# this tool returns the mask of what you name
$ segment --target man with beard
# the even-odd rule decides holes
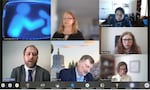
[[[44,81],[50,81],[50,75],[48,71],[41,67],[37,65],[38,55],[38,50],[34,45],[30,45],[28,46],[24,49],[23,53],[24,63],[26,63],[13,69],[11,73],[11,78],[15,79],[16,82],[29,82]]]

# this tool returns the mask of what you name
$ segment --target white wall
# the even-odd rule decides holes
[[[141,16],[148,16],[148,0],[141,0],[141,14],[140,12]]]
[[[141,54],[139,55],[117,55],[115,58],[116,66],[119,62],[123,61],[127,63],[128,69],[128,73],[126,73],[132,77],[132,81],[138,81],[136,82],[141,81],[148,81],[148,57],[147,59],[148,55],[146,54]],[[135,60],[138,60],[140,63],[140,70],[139,71],[141,72],[137,73],[134,73],[130,71],[131,67],[130,69],[130,62]]]
[[[114,53],[115,45],[115,36],[117,35],[121,35],[123,32],[128,31],[132,32],[134,34],[136,41],[137,45],[141,48],[143,54],[147,54],[148,52],[148,45],[147,47],[148,43],[148,28],[146,27],[104,27],[100,30],[102,30],[101,33],[101,39],[100,37],[101,41],[101,51],[110,51],[111,55],[112,54]]]
[[[118,7],[123,7],[125,11],[125,14],[129,14],[133,13],[136,14],[136,10],[137,0],[99,0],[99,16],[100,14],[99,18],[102,19],[103,17],[103,19],[108,17],[109,14],[114,14],[115,13],[115,9]],[[128,4],[128,7],[125,7],[125,4]]]
[[[57,12],[57,0],[51,0],[51,38],[55,32],[56,28],[58,27],[57,22],[58,24],[58,18],[56,10]]]
[[[23,51],[26,46],[30,45],[34,45],[38,48],[39,52],[38,64],[37,62],[37,64],[46,69],[49,71],[50,71],[50,58],[51,56],[50,41],[3,41],[2,44],[3,42],[2,54],[3,52],[2,62],[3,76],[2,74],[3,78],[9,78],[11,74],[12,69],[16,67],[22,65],[20,64],[24,64],[23,55]]]
[[[98,25],[96,26],[93,25],[93,18],[95,17],[90,18],[92,17],[86,17],[82,18],[84,17],[80,17],[78,18],[79,22],[79,28],[80,30],[83,34],[86,39],[90,39],[92,37],[93,38],[95,37],[90,36],[93,35],[97,35],[98,37],[96,39],[98,40],[99,39],[99,33],[98,35],[99,31],[99,26]]]

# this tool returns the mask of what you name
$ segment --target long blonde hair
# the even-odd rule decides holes
[[[66,13],[72,16],[74,21],[73,25],[72,26],[72,33],[77,33],[78,29],[78,22],[74,14],[70,11],[67,11],[63,13],[62,18],[65,13]],[[59,33],[63,33],[64,29],[65,28],[63,24],[63,19],[60,26],[60,27],[58,31]]]

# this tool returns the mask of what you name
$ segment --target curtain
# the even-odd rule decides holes
[[[148,16],[148,0],[140,0],[142,1],[141,6],[141,16]]]

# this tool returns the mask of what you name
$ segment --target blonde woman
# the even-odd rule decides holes
[[[77,20],[75,16],[72,12],[68,11],[66,12],[65,13],[64,11],[63,18],[60,28],[57,32],[55,32],[52,38],[55,39],[72,40],[84,40],[82,33],[80,32],[78,28],[78,24]]]

